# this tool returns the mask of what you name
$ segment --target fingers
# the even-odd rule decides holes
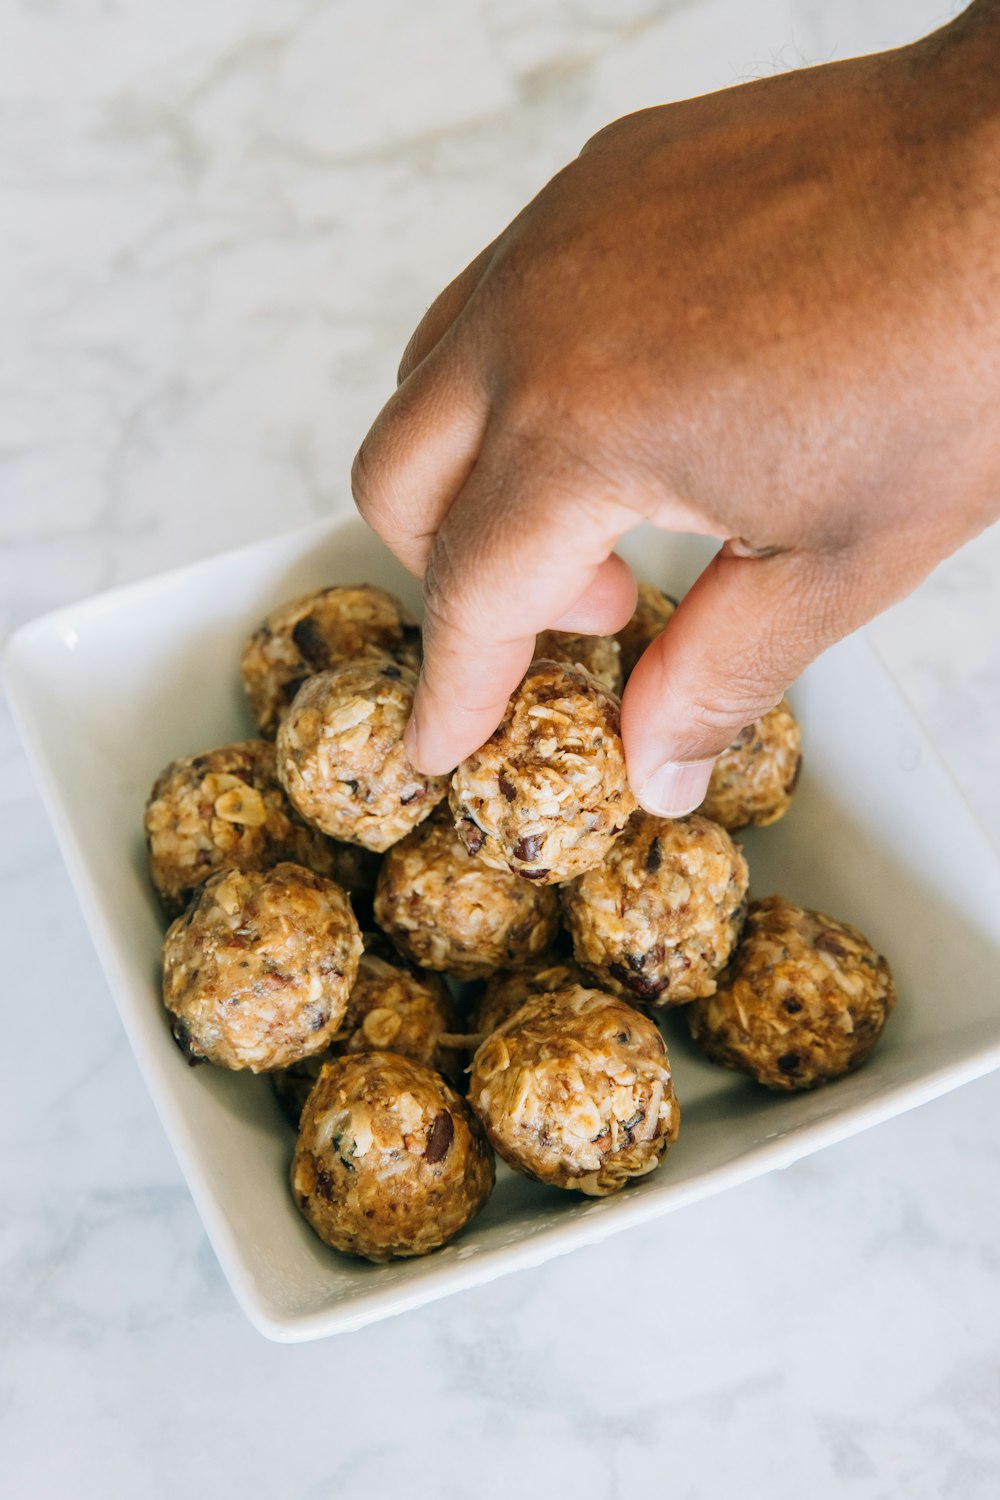
[[[402,384],[435,347],[460,314],[479,283],[493,253],[495,245],[491,244],[484,249],[438,296],[427,311],[411,337],[404,351],[398,370],[398,383]]]
[[[635,589],[619,559],[606,566],[615,541],[635,522],[635,513],[612,499],[590,504],[533,447],[529,458],[488,436],[475,469],[449,511],[430,552],[425,580],[424,663],[407,738],[408,755],[420,770],[441,775],[486,741],[501,719],[509,697],[532,660],[536,633],[572,616],[569,611],[592,590],[597,609],[622,622]]]
[[[420,577],[424,572],[430,547],[453,499],[472,473],[486,427],[489,406],[459,337],[446,335],[389,399],[361,445],[352,468],[352,489],[360,514],[409,570]]]
[[[562,616],[552,622],[550,628],[582,634],[607,635],[615,634],[630,620],[636,608],[637,596],[637,585],[630,568],[617,553],[612,553],[598,568],[588,588]]]
[[[849,558],[794,554],[757,558],[736,555],[725,546],[681,603],[666,629],[641,658],[627,684],[622,707],[622,725],[631,786],[642,805],[661,816],[680,816],[695,809],[704,798],[715,757],[733,741],[741,729],[775,705],[789,685],[824,648],[844,635],[875,610],[865,608],[856,588]]]

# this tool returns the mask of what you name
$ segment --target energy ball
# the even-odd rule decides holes
[[[420,661],[419,625],[391,593],[370,585],[318,589],[281,605],[269,614],[247,642],[241,662],[243,682],[251,711],[263,736],[274,738],[281,717],[307,678],[358,658],[388,655],[416,670]]]
[[[566,955],[550,952],[544,954],[520,971],[496,973],[489,978],[473,1012],[470,1029],[473,1033],[486,1036],[504,1022],[529,999],[575,984],[587,985],[590,981],[573,959]]]
[[[164,948],[163,997],[175,1039],[191,1061],[207,1060],[221,1067],[262,1072],[283,1068],[326,1047],[341,1026],[363,945],[347,894],[337,885],[300,866],[283,862],[267,872],[222,870],[208,880],[185,913],[170,926]]]
[[[411,973],[398,958],[395,964],[370,951],[370,937],[365,935],[365,948],[343,1020],[330,1047],[272,1075],[273,1086],[285,1115],[297,1128],[306,1099],[324,1064],[337,1056],[376,1049],[396,1052],[457,1080],[461,1073],[460,1055],[451,1043],[457,1039],[458,1025],[453,1003],[444,982],[434,973]]]
[[[636,610],[631,619],[616,636],[620,647],[623,676],[627,680],[640,657],[656,637],[660,635],[676,609],[677,602],[652,584],[640,582],[638,586],[638,600]]]
[[[146,805],[144,821],[151,878],[169,915],[181,913],[194,890],[221,868],[265,869],[285,859],[307,866],[354,891],[373,888],[375,872],[369,861],[366,867],[353,852],[300,825],[277,778],[274,745],[264,740],[248,740],[173,761],[157,777]]]
[[[550,630],[539,633],[536,639],[535,657],[579,667],[589,672],[609,691],[617,695],[621,694],[623,683],[620,647],[617,637],[588,635]]]
[[[468,850],[493,869],[506,869],[538,883],[549,884],[567,880],[601,863],[636,805],[626,777],[617,700],[586,670],[546,660],[535,660],[510,701],[501,724],[484,746],[460,764],[451,781],[450,804],[461,836]]]
[[[677,820],[661,819],[641,811],[635,814],[603,864],[565,886],[560,893],[564,918],[572,938],[575,960],[613,992],[668,1006],[715,993],[716,979],[735,947],[744,920],[748,879],[747,864],[727,832],[697,813]]]
[[[305,1106],[291,1172],[294,1201],[317,1234],[333,1248],[378,1262],[425,1254],[450,1241],[486,1202],[495,1180],[492,1154],[478,1122],[458,1094],[437,1074],[423,1064],[384,1050],[343,1057],[325,1066]]]
[[[528,963],[549,947],[559,927],[558,904],[555,892],[473,858],[446,817],[435,817],[415,830],[386,854],[380,874],[374,904],[376,920],[405,955],[424,968],[447,972],[460,979],[482,978],[499,968],[516,968]]]
[[[306,680],[283,718],[277,736],[278,773],[293,805],[307,822],[336,838],[380,852],[390,847],[422,821],[447,792],[447,778],[425,776],[412,768],[403,748],[403,734],[411,711],[416,678],[411,669],[384,658],[356,661]]]
[[[856,928],[774,896],[751,903],[743,938],[716,994],[689,1007],[690,1034],[713,1061],[751,1076],[773,1091],[804,1090],[829,1081],[859,1067],[869,1056],[896,1001],[890,967]]]
[[[571,985],[528,1001],[482,1042],[473,1059],[468,1096],[497,1152],[517,1170],[544,1183],[600,1196],[619,1190],[632,1178],[652,1172],[678,1134],[679,1116],[665,1043],[653,1023],[626,1003],[602,991]]]
[[[801,728],[785,699],[760,719],[746,727],[715,763],[705,800],[698,811],[729,829],[734,831],[749,825],[766,826],[778,820],[788,811],[801,769]]]

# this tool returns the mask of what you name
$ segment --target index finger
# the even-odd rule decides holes
[[[484,743],[500,722],[509,698],[532,660],[536,634],[563,619],[603,572],[610,593],[602,608],[615,629],[624,624],[634,604],[634,583],[627,569],[611,557],[616,540],[638,520],[635,511],[612,497],[593,494],[593,478],[563,474],[535,450],[528,456],[488,432],[475,469],[450,508],[431,546],[425,578],[424,661],[407,738],[407,751],[418,769],[442,774]]]

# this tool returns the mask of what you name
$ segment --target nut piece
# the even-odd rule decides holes
[[[297,1128],[306,1100],[324,1064],[341,1055],[378,1049],[396,1052],[428,1066],[455,1081],[461,1076],[462,1066],[458,1051],[447,1044],[459,1030],[452,1000],[444,982],[435,973],[411,973],[399,958],[394,963],[369,950],[373,935],[366,935],[364,952],[343,1020],[330,1047],[272,1075],[274,1089],[286,1118]]]
[[[473,1059],[468,1096],[497,1152],[515,1169],[542,1182],[601,1196],[619,1190],[631,1179],[654,1170],[679,1130],[679,1108],[674,1094],[665,1043],[652,1022],[624,1002],[600,991],[574,985],[531,999],[482,1042]]]
[[[419,626],[394,596],[381,588],[365,584],[316,590],[285,603],[272,611],[248,640],[242,659],[242,677],[250,708],[263,736],[274,738],[280,719],[306,678],[358,658],[388,655],[416,671],[420,661]]]
[[[172,1018],[173,1035],[191,1062],[206,1059],[221,1067],[259,1072],[283,1068],[326,1047],[341,1025],[363,946],[347,895],[340,887],[303,867],[283,862],[268,872],[221,870],[207,881],[184,915],[171,924],[164,947],[163,1001]]]
[[[705,799],[699,811],[728,829],[735,831],[749,825],[766,826],[780,819],[790,806],[801,768],[801,730],[787,700],[783,700],[762,718],[747,726],[716,762]]]
[[[384,1050],[343,1057],[325,1066],[307,1102],[290,1174],[295,1203],[321,1239],[336,1249],[378,1262],[429,1253],[454,1237],[486,1202],[494,1182],[493,1158],[478,1122],[456,1092],[426,1066]]]
[[[506,868],[497,870],[470,856],[447,817],[435,817],[414,831],[387,854],[380,873],[375,899],[375,918],[403,953],[425,968],[449,972],[459,979],[483,978],[499,968],[515,968],[528,963],[550,945],[558,928],[558,903],[554,892],[511,874]]]
[[[636,610],[631,619],[617,635],[621,653],[621,664],[625,681],[627,681],[639,658],[656,637],[660,634],[676,610],[677,602],[653,585],[641,581],[638,585],[638,600]]]
[[[451,780],[450,805],[465,846],[493,869],[508,869],[545,885],[568,879],[601,863],[637,804],[627,783],[617,700],[586,670],[536,659],[510,701],[502,722],[486,744],[460,764]]]
[[[277,739],[278,773],[291,801],[303,818],[329,835],[378,851],[386,850],[422,821],[447,792],[446,778],[423,776],[410,765],[401,740],[411,711],[416,678],[410,669],[385,658],[360,660],[308,679],[282,720]]]
[[[750,1075],[772,1090],[805,1090],[838,1077],[860,1066],[870,1054],[894,1005],[895,990],[889,965],[854,927],[774,896],[750,904],[744,935],[728,970],[721,976],[716,994],[689,1007],[690,1033],[713,1061]]]
[[[484,1037],[504,1022],[529,999],[573,984],[588,985],[591,981],[571,957],[551,951],[542,955],[520,971],[499,971],[489,978],[474,1010],[471,1022],[471,1031]]]
[[[572,937],[576,960],[613,992],[667,1006],[714,993],[717,977],[735,947],[745,917],[748,865],[726,831],[698,814],[676,820],[662,819],[637,811],[601,866],[586,873],[560,891],[563,915]]]
[[[610,692],[617,696],[621,694],[623,683],[620,647],[617,637],[588,635],[550,630],[539,633],[536,639],[535,658],[549,660],[578,667],[590,673]]]
[[[288,859],[335,879],[352,892],[373,888],[376,870],[370,857],[364,867],[354,853],[301,825],[278,783],[273,745],[263,740],[249,740],[174,761],[160,773],[149,796],[144,819],[151,878],[170,917],[181,913],[193,891],[219,868],[264,869]]]

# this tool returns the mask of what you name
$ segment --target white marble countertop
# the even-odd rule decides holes
[[[0,1071],[0,1495],[15,1497],[349,1497],[383,1493],[451,1497],[670,1495],[675,1500],[992,1497],[1000,1491],[1000,1076],[991,1077],[796,1166],[593,1249],[338,1340],[301,1347],[269,1346],[245,1322],[226,1288],[132,1060],[6,710],[0,711],[0,933],[5,1021]],[[598,125],[624,111],[789,66],[905,41],[941,18],[945,0],[374,0],[187,0],[152,8],[130,0],[23,0],[6,8],[0,70],[4,123],[0,162],[0,629],[83,594],[321,515],[344,491],[351,453],[392,382],[398,350],[428,300]],[[994,528],[873,629],[874,637],[996,843],[1000,843],[1000,532]]]

